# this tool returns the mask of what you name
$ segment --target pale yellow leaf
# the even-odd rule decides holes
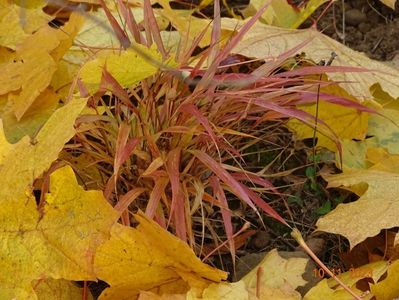
[[[275,26],[287,28],[296,28],[302,24],[317,8],[328,0],[313,0],[307,1],[303,7],[296,9],[286,1],[282,0],[272,0],[266,10],[262,15],[259,20],[264,23]],[[251,0],[249,4],[242,12],[245,17],[249,17],[254,15],[266,2],[263,0]]]
[[[258,289],[260,293],[260,299],[270,299],[273,295],[273,299],[301,299],[300,294],[295,289],[299,286],[305,285],[306,281],[302,278],[308,259],[302,258],[295,258],[283,259],[278,253],[276,249],[274,249],[267,254],[260,264],[256,267],[242,279],[249,291],[255,291]]]
[[[396,70],[380,62],[369,59],[362,53],[353,50],[332,39],[312,28],[300,30],[286,29],[271,26],[259,23],[256,23],[248,32],[240,43],[232,50],[236,53],[242,54],[249,57],[264,58],[276,57],[302,43],[306,41],[310,42],[298,51],[305,51],[307,57],[316,62],[329,59],[333,50],[338,56],[333,63],[334,66],[351,66],[364,68],[375,71],[365,72],[349,72],[327,73],[330,79],[336,81],[343,81],[340,85],[353,96],[359,99],[370,99],[372,96],[369,88],[375,83],[379,82],[384,90],[395,98],[399,96],[399,78]],[[245,22],[229,19],[222,19],[222,28],[233,30],[237,27],[241,27]]]
[[[340,204],[332,211],[318,220],[317,225],[318,230],[330,232],[343,235],[349,240],[351,249],[368,237],[375,236],[383,229],[399,226],[399,201],[398,197],[399,191],[399,175],[395,169],[398,164],[398,162],[385,165],[382,162],[369,169],[365,170],[350,170],[346,171],[342,174],[327,176],[325,178],[328,182],[328,187],[343,187],[359,194],[360,199],[350,203]],[[384,165],[384,172],[379,169],[380,164]],[[359,184],[363,187],[359,190]],[[392,167],[389,171],[389,165]],[[399,157],[395,157],[397,161]]]
[[[392,9],[395,10],[395,6],[396,0],[378,0],[381,2]]]

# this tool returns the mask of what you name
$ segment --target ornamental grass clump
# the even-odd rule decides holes
[[[89,103],[98,115],[82,115],[77,122],[78,133],[65,148],[62,157],[72,165],[86,187],[102,188],[109,202],[120,212],[122,224],[132,225],[131,213],[139,209],[197,250],[199,255],[205,256],[197,246],[204,242],[205,232],[210,232],[214,247],[227,244],[233,257],[236,249],[235,238],[241,231],[232,224],[233,213],[228,207],[232,199],[240,199],[244,208],[252,209],[260,217],[262,213],[288,226],[284,216],[279,215],[270,205],[268,195],[279,195],[278,191],[267,178],[267,169],[263,166],[256,168],[248,160],[248,149],[255,145],[264,144],[272,134],[264,129],[272,123],[283,124],[287,118],[296,118],[312,126],[315,122],[314,117],[295,108],[295,104],[316,101],[317,87],[331,83],[318,80],[324,68],[310,62],[304,66],[294,57],[302,45],[272,60],[255,60],[234,54],[234,47],[266,8],[266,5],[252,18],[228,41],[220,42],[221,32],[219,4],[216,0],[210,47],[193,56],[202,35],[198,36],[189,47],[177,47],[176,52],[168,52],[165,48],[149,1],[144,1],[145,20],[141,25],[136,23],[132,14],[122,1],[118,1],[121,14],[128,25],[123,29],[108,12],[107,14],[113,29],[124,48],[134,50],[160,69],[157,73],[127,88],[123,87],[108,70],[105,63],[102,73],[102,82],[98,90],[90,97]],[[213,211],[220,211],[226,238],[221,240],[207,219]],[[161,61],[148,57],[141,47],[156,48],[162,57]],[[88,94],[84,84],[80,84],[81,95]],[[326,134],[334,135],[328,128],[324,128]],[[324,127],[323,122],[319,120],[319,128]],[[134,39],[130,40],[128,30]]]

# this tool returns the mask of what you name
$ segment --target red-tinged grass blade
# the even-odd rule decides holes
[[[298,69],[286,71],[284,72],[272,75],[272,77],[291,77],[296,76],[313,75],[329,73],[354,73],[371,72],[373,71],[365,68],[356,67],[340,66],[306,66]]]
[[[285,61],[293,56],[301,49],[306,45],[310,43],[313,39],[314,38],[310,38],[281,54],[275,59],[262,65],[258,68],[254,70],[251,74],[257,78],[260,78],[265,75],[268,75],[273,71],[280,67]]]
[[[187,103],[189,104],[183,104],[180,108],[179,110],[190,114],[197,118],[199,121],[204,127],[206,131],[207,131],[215,145],[215,146],[218,150],[218,147],[219,141],[211,127],[209,122],[207,118],[203,116],[203,115],[198,109],[195,105],[191,104]]]
[[[201,151],[197,150],[191,150],[190,152],[219,177],[231,190],[235,195],[241,199],[250,206],[253,210],[257,212],[256,208],[249,196],[247,192],[243,189],[239,182],[238,182],[218,163],[211,157],[205,153]]]
[[[85,86],[83,82],[79,79],[78,78],[76,83],[78,87],[80,95],[80,97],[85,98],[89,96],[90,94],[88,90]]]
[[[169,225],[172,216],[174,217],[176,233],[178,237],[185,241],[187,240],[187,236],[185,214],[185,206],[183,194],[181,190],[180,183],[180,171],[179,173],[180,161],[181,149],[178,147],[169,152],[166,163],[166,167],[169,178],[171,184],[172,194],[172,201],[170,210],[170,214],[168,222]]]
[[[263,99],[258,99],[252,100],[245,99],[244,101],[251,105],[251,103],[277,112],[288,117],[292,117],[297,119],[314,128],[315,121],[315,117],[308,113],[301,110],[283,107],[269,102]],[[327,137],[331,139],[336,144],[337,148],[340,148],[340,144],[338,136],[335,133],[324,121],[319,119],[318,121],[318,125],[323,125],[325,128],[318,128],[319,132],[323,134]]]
[[[210,183],[212,187],[215,197],[219,200],[221,204],[220,208],[228,241],[233,263],[233,268],[235,271],[235,246],[233,236],[233,226],[231,221],[232,215],[229,209],[226,197],[224,192],[220,184],[219,179],[215,176],[210,177]]]
[[[147,29],[153,38],[164,60],[167,56],[166,51],[164,47],[160,33],[160,31],[154,14],[152,9],[150,0],[144,0],[144,24],[145,22],[147,28],[145,28],[145,29],[147,33]]]
[[[100,3],[117,37],[123,48],[126,49],[130,47],[131,43],[128,36],[127,35],[120,26],[106,5],[104,1],[105,0],[100,0]]]
[[[289,227],[291,227],[289,225],[275,210],[256,193],[247,187],[246,185],[239,183],[244,191],[245,191],[254,203],[258,206],[268,215],[272,217],[281,223]]]
[[[220,2],[219,0],[215,0],[214,3],[214,15],[212,31],[211,36],[210,53],[208,57],[208,65],[212,65],[211,64],[216,57],[219,51],[219,46],[221,35],[221,23],[220,6]]]
[[[128,138],[130,130],[130,126],[126,123],[122,123],[119,128],[118,135],[116,143],[116,149],[114,163],[114,172],[115,180],[117,180],[117,175],[122,164],[127,161],[134,149],[136,145],[140,142],[140,138],[131,138],[128,142]]]
[[[279,194],[278,190],[275,188],[271,182],[254,174],[248,173],[233,173],[232,176],[236,179],[240,181],[249,181],[253,183],[257,184],[265,188],[269,189],[275,193],[275,194]]]
[[[238,44],[248,31],[262,15],[266,9],[267,9],[270,4],[271,1],[267,1],[264,5],[260,7],[256,14],[252,17],[251,17],[247,23],[243,25],[239,32],[227,43],[220,53],[216,61],[217,61],[217,65],[231,53],[234,47]]]
[[[138,23],[136,21],[132,12],[123,2],[123,0],[117,0],[118,5],[121,11],[121,13],[126,22],[127,26],[129,29],[136,42],[140,44],[144,44],[145,43],[144,38],[141,33],[139,29]]]
[[[345,98],[341,96],[328,94],[324,93],[319,93],[319,97],[320,101],[323,101],[328,102],[334,104],[340,105],[344,107],[349,107],[357,110],[363,112],[371,113],[376,114],[381,114],[374,109],[366,106],[360,103],[354,101],[350,99]],[[315,103],[314,99],[318,96],[316,92],[311,92],[307,93],[303,93],[302,99],[306,101],[299,101],[298,104],[312,103],[313,104]]]
[[[136,107],[133,105],[127,92],[119,83],[106,69],[106,67],[104,67],[102,71],[102,77],[100,85],[100,91],[107,91],[109,85],[112,89],[113,94],[117,96],[122,102],[125,105],[131,109],[138,115],[139,113]]]
[[[162,166],[163,166],[164,162],[162,158],[161,157],[157,157],[159,158],[154,159],[150,164],[146,170],[140,175],[140,177],[151,176],[152,173],[156,171]]]
[[[233,48],[235,47],[248,31],[255,23],[259,19],[270,3],[270,1],[266,1],[268,2],[262,6],[254,16],[250,18],[250,19],[240,30],[224,47],[219,53],[207,70],[202,78],[199,82],[194,92],[199,89],[207,87],[212,80],[221,61],[227,57],[231,53]]]
[[[124,211],[128,209],[129,205],[133,203],[137,197],[141,195],[142,193],[146,191],[146,189],[144,188],[134,188],[124,195],[120,197],[118,201],[114,207],[115,211],[116,209],[120,214]]]
[[[254,235],[258,231],[254,230],[249,230],[245,232],[234,237],[234,242],[236,251],[238,249],[239,249],[245,245],[250,237]],[[203,251],[202,256],[207,256],[213,251],[216,246],[213,244],[208,244],[203,246]],[[213,255],[220,254],[226,254],[230,252],[229,248],[227,246],[223,246],[216,252],[214,252]]]
[[[140,142],[140,138],[132,138],[130,139],[129,139],[122,153],[122,155],[120,158],[120,162],[117,163],[120,163],[122,166],[123,163],[127,161],[130,156],[138,143]]]
[[[158,178],[154,178],[155,182],[155,184],[151,192],[149,200],[146,209],[145,214],[151,218],[154,218],[155,215],[162,196],[165,191],[165,189],[169,182],[169,179],[166,177],[160,177]]]

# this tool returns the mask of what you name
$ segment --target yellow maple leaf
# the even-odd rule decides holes
[[[296,28],[300,26],[317,8],[328,0],[312,0],[308,1],[303,7],[296,9],[286,1],[276,0],[272,0],[260,19],[260,21],[270,25],[287,28]],[[251,0],[249,4],[242,12],[245,17],[249,17],[254,15],[266,2],[262,0]]]
[[[41,27],[46,25],[53,18],[45,13],[42,8],[47,4],[43,1],[37,5],[30,7],[23,6],[22,7],[15,4],[10,1],[4,1],[7,3],[0,3],[0,45],[16,50],[16,45],[20,43]]]
[[[377,235],[381,230],[394,227],[399,226],[399,203],[398,199],[399,189],[399,174],[395,168],[399,163],[399,156],[391,157],[389,163],[381,162],[366,170],[349,170],[337,175],[324,176],[328,183],[328,187],[343,187],[356,193],[360,196],[359,200],[350,203],[340,204],[332,211],[318,220],[317,225],[318,230],[330,232],[343,235],[349,240],[351,248],[369,237]]]
[[[376,298],[376,300],[390,300],[399,297],[399,284],[398,286],[399,278],[399,260],[394,261],[388,268],[387,273],[387,277],[380,282],[375,284],[371,284],[370,288],[372,293]]]
[[[308,29],[298,30],[280,28],[264,24],[258,22],[253,26],[249,30],[242,40],[237,45],[234,49],[234,52],[250,57],[261,58],[276,57],[302,43],[307,41],[309,42],[297,51],[305,51],[307,57],[316,62],[330,59],[332,50],[338,55],[333,62],[333,66],[345,66],[358,67],[370,70],[369,72],[343,72],[327,73],[330,80],[339,82],[344,89],[353,96],[361,100],[366,99],[372,99],[372,94],[369,89],[373,84],[379,82],[382,88],[387,92],[394,97],[399,97],[399,78],[397,75],[397,70],[382,63],[368,58],[365,54],[355,51],[347,47],[312,28]],[[239,29],[245,22],[224,18],[222,21],[222,28],[232,30]]]
[[[306,281],[302,278],[308,259],[297,257],[291,257],[287,259],[281,257],[275,248],[266,254],[262,261],[250,272],[239,281],[234,283],[212,283],[199,294],[198,290],[192,289],[187,293],[187,300],[198,300],[202,299],[211,300],[264,300],[272,299],[281,300],[298,300],[302,297],[295,289],[299,286],[306,284]]]
[[[81,69],[80,76],[82,80],[86,85],[90,93],[93,93],[97,91],[101,82],[102,74],[104,68],[120,83],[122,87],[128,87],[156,73],[162,60],[160,53],[154,48],[149,49],[146,47],[138,44],[134,46],[139,49],[141,53],[138,53],[132,49],[125,51],[120,55],[108,52],[97,58],[86,63]],[[143,58],[142,52],[147,56]]]
[[[110,287],[103,292],[99,299],[137,299],[140,290],[153,292],[159,295],[166,294],[179,294],[186,293],[190,287],[202,290],[213,282],[219,282],[227,277],[226,273],[202,263],[185,243],[163,229],[153,221],[148,218],[144,214],[140,213],[135,215],[140,224],[136,229],[116,224],[111,231],[111,239],[99,247],[95,257],[94,265],[97,277],[109,283]]]
[[[13,108],[9,103],[4,103],[4,106],[0,115],[3,123],[4,132],[9,142],[14,143],[18,142],[23,137],[27,135],[32,138],[36,135],[38,131],[48,119],[56,109],[58,106],[59,96],[51,89],[47,88],[37,97],[29,109],[19,121],[15,116]]]
[[[52,278],[57,279],[61,278],[71,280],[95,280],[93,268],[93,259],[97,247],[109,237],[109,231],[112,225],[117,221],[118,215],[105,199],[101,191],[84,191],[78,184],[71,167],[67,166],[55,171],[50,177],[50,192],[46,196],[46,202],[42,211],[38,211],[35,198],[29,191],[24,195],[10,199],[1,198],[0,221],[2,225],[0,232],[1,249],[0,254],[0,267],[2,271],[0,275],[0,290],[15,290],[14,298],[23,299],[36,299],[32,285],[33,280]],[[30,297],[26,298],[27,293]]]
[[[57,69],[57,64],[71,44],[74,37],[83,21],[82,17],[76,14],[72,14],[69,22],[63,27],[63,31],[54,29],[47,25],[42,27],[32,35],[27,37],[17,48],[15,58],[1,65],[0,80],[0,95],[8,93],[8,100],[11,105],[18,122],[39,96],[50,84],[54,73]]]
[[[267,254],[260,264],[256,267],[242,279],[248,290],[255,294],[256,289],[259,295],[258,299],[301,299],[300,294],[295,289],[299,286],[305,285],[306,281],[302,277],[303,272],[304,274],[308,259],[292,257],[292,258],[285,259],[281,257],[276,249],[274,249]]]
[[[73,126],[77,117],[86,104],[86,99],[75,99],[68,104],[54,112],[35,137],[32,139],[26,136],[20,140],[17,144],[9,144],[5,136],[0,122],[0,178],[4,183],[0,191],[0,196],[2,200],[13,199],[24,194],[26,187],[32,184],[33,180],[38,177],[49,168],[52,162],[56,160],[65,143],[74,135],[75,131]]]
[[[318,108],[318,118],[328,125],[330,129],[327,128],[319,123],[316,135],[318,139],[317,146],[324,147],[334,152],[337,151],[336,141],[334,141],[334,133],[340,141],[342,139],[362,139],[365,137],[367,130],[367,126],[368,114],[346,106],[320,101]],[[288,122],[289,128],[295,131],[296,134],[299,139],[312,138],[314,133],[314,127],[297,120],[293,119]],[[316,107],[315,103],[310,105],[300,105],[298,108],[314,116],[316,115]]]

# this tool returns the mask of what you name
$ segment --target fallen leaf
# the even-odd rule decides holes
[[[399,278],[399,260],[395,260],[388,268],[387,273],[387,277],[382,281],[375,284],[371,284],[370,288],[372,293],[376,298],[378,300],[390,300],[399,297],[399,284],[398,286]]]
[[[327,73],[330,80],[341,82],[340,85],[350,94],[360,100],[367,99],[371,99],[372,95],[369,89],[373,84],[378,82],[384,90],[395,98],[399,96],[399,78],[396,70],[380,62],[367,58],[365,54],[353,50],[347,47],[312,28],[300,30],[286,29],[271,26],[260,23],[256,23],[248,32],[241,41],[233,50],[236,53],[244,55],[248,57],[265,58],[276,57],[306,41],[310,42],[299,50],[304,51],[307,57],[316,62],[329,59],[333,51],[338,55],[333,62],[333,66],[349,66],[362,68],[372,70],[369,72],[345,72]],[[245,22],[224,18],[222,21],[222,28],[233,30],[241,27]]]
[[[83,289],[76,284],[70,281],[59,279],[60,280],[50,279],[41,280],[33,284],[35,287],[35,291],[39,300],[61,300],[82,299]],[[87,292],[87,300],[92,300],[94,299],[89,290]]]
[[[53,75],[57,69],[57,64],[71,44],[74,37],[83,20],[79,15],[72,14],[69,22],[61,29],[56,30],[47,25],[42,27],[32,35],[26,38],[17,48],[15,57],[1,65],[0,80],[0,95],[8,93],[8,100],[18,121],[24,116],[35,101],[49,86],[52,80]]]
[[[58,107],[59,96],[50,89],[46,89],[37,97],[29,109],[19,121],[16,119],[12,105],[5,105],[0,116],[3,122],[4,133],[7,139],[11,143],[15,143],[25,136],[28,136],[33,139],[34,137],[43,125]]]
[[[74,135],[75,130],[73,126],[78,115],[86,104],[86,99],[75,99],[63,107],[55,111],[44,125],[36,136],[32,139],[26,136],[20,140],[17,144],[9,144],[4,135],[2,127],[0,125],[0,178],[6,182],[0,192],[3,200],[10,199],[25,193],[25,189],[38,177],[49,168],[52,162],[56,160],[65,143]]]
[[[306,281],[302,277],[303,272],[304,274],[308,259],[302,258],[295,258],[283,259],[278,253],[276,249],[274,249],[267,254],[260,264],[245,276],[242,280],[245,284],[247,289],[255,294],[255,290],[259,292],[259,299],[301,299],[300,294],[295,289],[299,286],[305,285]]]
[[[1,196],[0,224],[3,224],[0,231],[1,239],[0,266],[3,271],[0,276],[0,290],[10,291],[14,290],[14,296],[18,299],[27,299],[26,295],[29,295],[29,299],[37,299],[32,286],[32,281],[49,278],[57,279],[61,278],[69,280],[96,280],[93,268],[93,260],[96,248],[108,238],[111,226],[117,221],[118,215],[104,198],[101,191],[84,191],[78,184],[72,169],[67,166],[55,171],[50,177],[50,192],[45,196],[46,202],[41,213],[37,209],[35,197],[28,191],[22,196],[17,192],[15,198],[3,193],[4,189],[0,190]]]
[[[399,175],[395,167],[398,163],[399,157],[396,157],[396,164],[392,164],[384,165],[384,171],[380,171],[381,163],[374,166],[366,170],[349,170],[337,175],[325,176],[325,178],[328,182],[328,187],[342,187],[358,194],[360,199],[350,203],[340,204],[332,211],[325,216],[319,219],[317,223],[317,229],[323,231],[340,234],[346,237],[349,241],[351,249],[368,237],[374,236],[378,234],[380,230],[399,226],[399,220],[397,217],[399,213],[399,203],[397,195],[399,194]],[[391,170],[388,169],[391,165]]]
[[[11,49],[16,49],[16,45],[22,42],[34,32],[41,27],[46,25],[52,18],[52,17],[44,13],[42,8],[45,6],[45,2],[41,0],[42,5],[31,7],[22,7],[15,4],[10,1],[6,1],[6,3],[2,2],[0,10],[0,45],[5,46]]]
[[[318,118],[327,124],[333,132],[340,140],[347,139],[357,139],[361,140],[365,138],[367,130],[368,114],[349,107],[330,103],[321,100],[318,105]],[[298,120],[293,119],[288,122],[289,128],[295,131],[296,135],[299,139],[313,138],[314,132],[314,128]],[[331,139],[331,132],[328,132],[326,128],[319,128],[316,132],[316,137],[318,138],[317,145],[319,147],[324,147],[334,152],[337,152],[336,142]],[[296,107],[314,116],[316,115],[316,104],[309,105],[302,105]]]
[[[305,20],[309,18],[316,9],[329,0],[313,0],[307,1],[305,5],[299,8],[294,8],[293,4],[289,4],[288,1],[282,0],[272,0],[268,7],[259,20],[264,23],[270,25],[286,28],[298,28]],[[265,1],[259,0],[251,0],[246,8],[241,12],[245,17],[249,17],[254,15],[260,8],[261,6],[265,4]]]
[[[392,154],[399,154],[399,126],[398,122],[399,118],[399,110],[393,109],[382,109],[377,111],[383,115],[383,116],[375,114],[370,115],[369,124],[368,135],[373,136],[376,142],[376,147],[381,147],[385,148]]]
[[[91,93],[96,92],[99,88],[102,76],[103,67],[117,80],[122,87],[127,87],[136,83],[154,74],[158,71],[158,66],[162,60],[160,53],[153,48],[149,49],[141,45],[137,44],[136,47],[148,57],[144,57],[132,49],[125,50],[121,55],[108,53],[88,62],[82,67],[80,75],[83,82]]]
[[[140,223],[137,229],[115,224],[111,231],[111,239],[99,247],[94,260],[95,270],[98,278],[107,282],[111,286],[103,291],[99,299],[137,299],[140,291],[150,291],[160,295],[165,294],[177,294],[186,293],[190,288],[203,289],[213,282],[219,282],[227,278],[227,274],[221,270],[215,269],[201,262],[187,244],[166,231],[153,221],[147,218],[142,212],[134,216]]]
[[[392,9],[393,10],[395,10],[395,6],[396,0],[378,0],[381,2]]]
[[[222,300],[249,300],[250,298],[248,290],[247,290],[244,282],[241,281],[233,283],[223,283],[215,284],[213,283],[203,291],[203,294],[199,297],[196,296],[194,291],[188,291],[186,299],[189,300],[198,300],[202,299],[217,300],[215,299]]]

